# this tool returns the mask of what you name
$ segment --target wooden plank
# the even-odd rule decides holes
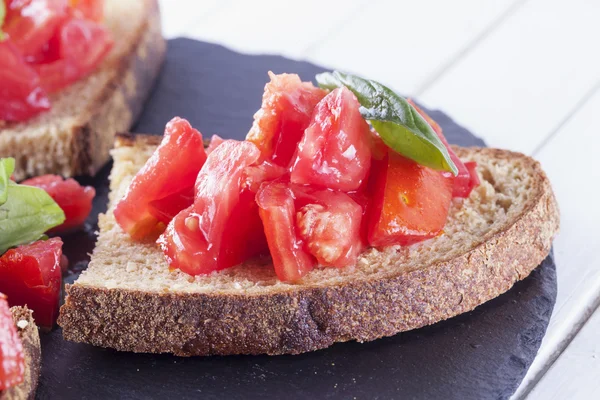
[[[561,211],[561,231],[554,243],[557,268],[558,286],[558,297],[548,330],[538,354],[517,394],[522,396],[538,381],[560,352],[565,348],[592,311],[600,295],[600,255],[597,250],[600,246],[600,236],[597,231],[600,224],[600,208],[597,203],[600,196],[600,170],[597,165],[597,152],[600,147],[600,135],[598,135],[598,110],[600,110],[600,90],[597,90],[574,116],[569,119],[551,140],[536,155],[552,183]],[[539,384],[551,388],[563,385],[545,376]],[[563,362],[562,372],[566,374],[570,367]]]
[[[600,334],[600,310],[598,310],[586,324],[578,335],[527,398],[529,400],[557,400],[568,399],[575,400],[579,399],[583,400],[600,398],[600,349],[600,342],[598,338]]]
[[[485,137],[490,145],[514,149],[529,153],[554,129],[565,116],[571,113],[577,102],[600,79],[600,52],[594,51],[596,38],[600,37],[600,25],[597,20],[600,13],[600,2],[585,0],[531,0],[509,18],[483,42],[453,67],[419,99],[429,106],[443,109],[473,131]]]
[[[457,0],[451,1],[425,0],[417,1],[403,0],[399,1],[387,0],[371,4],[351,19],[340,29],[309,50],[304,56],[317,63],[335,68],[357,73],[385,83],[406,95],[414,95],[417,90],[458,54],[462,52],[498,19],[502,19],[505,13],[509,13],[522,1],[508,0],[480,1],[476,0]]]
[[[201,18],[186,33],[190,36],[197,39],[219,43],[236,50],[250,53],[271,53],[280,54],[295,58],[300,57],[307,48],[327,34],[340,23],[344,21],[358,9],[364,6],[365,0],[305,0],[293,3],[276,0],[256,0],[254,1],[238,1],[233,6],[223,7],[212,13],[209,18]]]

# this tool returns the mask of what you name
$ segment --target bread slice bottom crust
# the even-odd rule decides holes
[[[357,266],[346,270],[318,268],[294,286],[271,280],[269,267],[238,267],[205,277],[190,277],[178,271],[169,272],[160,252],[152,243],[142,244],[130,242],[114,222],[112,207],[156,144],[156,138],[139,136],[121,139],[114,152],[115,162],[112,175],[109,212],[101,218],[99,241],[89,267],[73,285],[68,285],[66,303],[61,309],[59,320],[65,339],[131,352],[171,353],[182,356],[246,354],[295,354],[325,348],[337,342],[353,340],[368,341],[431,324],[468,311],[510,289],[516,281],[523,279],[547,256],[559,225],[559,212],[550,184],[539,164],[525,155],[496,149],[457,148],[460,158],[478,161],[482,186],[463,205],[455,204],[450,219],[458,219],[459,213],[474,213],[461,217],[468,221],[478,218],[491,227],[468,243],[459,241],[469,227],[446,225],[451,232],[419,245],[367,251]],[[485,222],[484,200],[501,215],[506,212],[506,220]],[[499,177],[509,168],[518,168],[516,179],[500,181]],[[455,241],[444,251],[426,250],[445,240]],[[494,186],[509,195],[489,197]],[[510,203],[510,194],[520,193],[521,204]],[[410,256],[399,258],[402,252],[412,252]],[[410,264],[414,257],[422,257],[414,265]],[[382,266],[370,270],[376,264]]]
[[[24,379],[22,383],[4,391],[0,391],[0,400],[17,400],[34,399],[37,387],[41,366],[41,354],[40,339],[38,329],[34,322],[32,315],[32,311],[24,307],[12,307],[11,310],[15,325],[21,321],[26,321],[27,323],[23,328],[17,327],[19,336],[22,342],[25,359],[25,366]]]

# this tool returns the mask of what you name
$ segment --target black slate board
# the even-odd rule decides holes
[[[122,353],[63,341],[60,329],[42,335],[43,365],[37,399],[165,398],[248,399],[285,398],[289,400],[307,398],[346,399],[505,399],[513,393],[533,360],[546,330],[556,295],[556,274],[553,257],[549,256],[527,279],[518,283],[507,293],[479,307],[474,311],[428,327],[364,344],[352,342],[335,345],[328,349],[296,356],[255,356],[182,358],[164,355]],[[207,137],[214,133],[233,138],[243,138],[251,123],[253,113],[258,109],[269,68],[275,72],[295,72],[308,81],[323,68],[274,56],[251,56],[239,54],[216,45],[184,39],[170,40],[166,63],[160,79],[134,131],[152,133],[162,132],[165,122],[174,115],[185,117]],[[93,247],[98,212],[105,210],[109,165],[95,178],[81,181],[96,186],[98,194],[85,233],[65,238],[65,251],[73,264],[66,282],[74,281],[79,271],[87,265],[87,254]],[[483,141],[475,137],[438,110],[430,114],[441,124],[450,142],[465,145],[484,145]]]

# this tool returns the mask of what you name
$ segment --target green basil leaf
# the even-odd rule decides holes
[[[7,201],[0,206],[0,255],[12,247],[41,239],[46,231],[63,223],[65,219],[65,215],[63,211],[58,205],[44,190],[39,188],[11,183],[8,187]]]
[[[1,29],[3,25],[5,19],[6,13],[6,7],[5,2],[4,0],[0,0],[0,41],[4,40],[4,34]]]
[[[316,79],[320,87],[331,90],[344,86],[353,92],[361,105],[360,111],[363,118],[369,121],[387,146],[402,155],[422,165],[438,170],[451,172],[455,175],[459,172],[445,146],[431,127],[408,101],[382,84],[355,76],[334,71],[318,74]]]
[[[8,193],[8,187],[12,173],[14,172],[15,164],[14,158],[0,158],[0,206],[7,201]]]

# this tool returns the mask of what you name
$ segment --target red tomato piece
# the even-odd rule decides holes
[[[256,196],[256,201],[259,207],[259,212],[264,228],[275,271],[279,279],[285,282],[295,282],[315,267],[317,261],[305,249],[305,243],[297,232],[295,223],[296,211],[294,194],[288,183],[274,182],[262,186]]]
[[[364,247],[361,238],[361,223],[363,215],[363,208],[348,195],[342,192],[327,190],[313,190],[306,187],[292,187],[296,200],[296,222],[297,232],[308,250],[322,266],[344,267],[355,264],[359,255]]]
[[[41,83],[45,90],[51,93],[55,92],[84,77],[93,71],[109,52],[113,45],[109,31],[103,26],[96,22],[79,18],[71,18],[59,27],[57,48],[53,51],[58,53],[58,60],[33,66],[40,76]]]
[[[287,169],[278,165],[272,163],[268,161],[266,161],[258,165],[252,165],[245,168],[243,176],[243,182],[242,186],[255,193],[258,191],[262,183],[277,180],[285,180],[289,181],[289,174]]]
[[[32,117],[50,108],[50,101],[44,89],[42,89],[39,77],[35,70],[25,63],[19,51],[9,38],[0,42],[0,120],[11,121],[22,121]]]
[[[65,180],[61,177],[56,175],[44,175],[23,181],[20,184],[38,187],[43,189],[54,199],[64,212],[66,218],[64,223],[59,226],[52,229],[49,233],[65,232],[82,225],[89,215],[92,209],[92,202],[95,195],[95,189],[90,186],[81,186],[78,182],[71,178]]]
[[[25,368],[25,362],[22,344],[18,334],[17,329],[12,317],[5,295],[0,292],[0,391],[4,390],[17,385],[23,381]]]
[[[330,189],[348,192],[358,189],[366,178],[370,167],[371,157],[371,134],[369,126],[360,114],[359,109],[360,105],[354,94],[343,86],[334,90],[318,103],[314,110],[311,123],[305,132],[299,144],[296,158],[291,169],[291,182],[299,184],[307,184]]]
[[[188,121],[175,116],[166,126],[165,133],[161,143],[141,170],[137,173],[125,195],[116,205],[114,213],[117,222],[133,239],[138,240],[154,236],[163,231],[167,223],[180,211],[191,204],[190,192],[192,192],[199,172],[206,160],[206,156],[201,133],[191,127]]]
[[[9,250],[0,257],[0,291],[6,294],[11,306],[26,305],[34,311],[33,315],[37,324],[43,327],[52,328],[58,315],[59,297],[61,285],[61,270],[62,242],[60,238],[52,238],[45,241],[38,241],[31,244],[20,246]]]
[[[410,99],[408,101],[431,126],[445,146],[451,158],[458,170],[458,174],[455,176],[447,171],[443,173],[444,176],[453,181],[453,197],[467,198],[472,190],[474,186],[471,185],[478,179],[472,179],[469,170],[456,154],[448,142],[443,134],[442,129],[434,120],[421,109]]]
[[[261,160],[271,160],[276,164],[287,168],[295,153],[297,145],[309,124],[314,107],[326,95],[326,91],[313,86],[311,82],[302,82],[297,74],[284,74],[276,75],[269,71],[270,82],[266,84],[261,108],[254,116],[254,123],[246,138],[257,146],[261,152]]]
[[[104,14],[104,7],[103,0],[69,0],[70,10],[72,14],[78,17],[92,20],[98,22],[102,21]]]
[[[226,140],[209,155],[197,178],[194,204],[181,212],[174,218],[158,241],[171,268],[175,268],[192,275],[204,274],[234,266],[266,250],[266,243],[253,192],[246,190],[242,187],[245,168],[255,163],[260,158],[260,152],[254,143]]]
[[[8,4],[5,24],[2,27],[3,31],[7,33],[12,41],[16,44],[27,61],[34,62],[39,61],[44,48],[55,34],[59,25],[65,21],[68,17],[68,4],[67,0],[13,0]]]
[[[452,197],[452,182],[444,177],[438,172],[407,159],[390,150],[386,159],[374,163],[372,174],[374,193],[370,206],[369,214],[368,239],[370,245],[376,247],[394,245],[407,245],[436,236],[441,233],[447,219],[448,212]]]
[[[224,142],[224,139],[217,135],[212,135],[209,144],[206,149],[206,153],[209,154],[219,145]]]

